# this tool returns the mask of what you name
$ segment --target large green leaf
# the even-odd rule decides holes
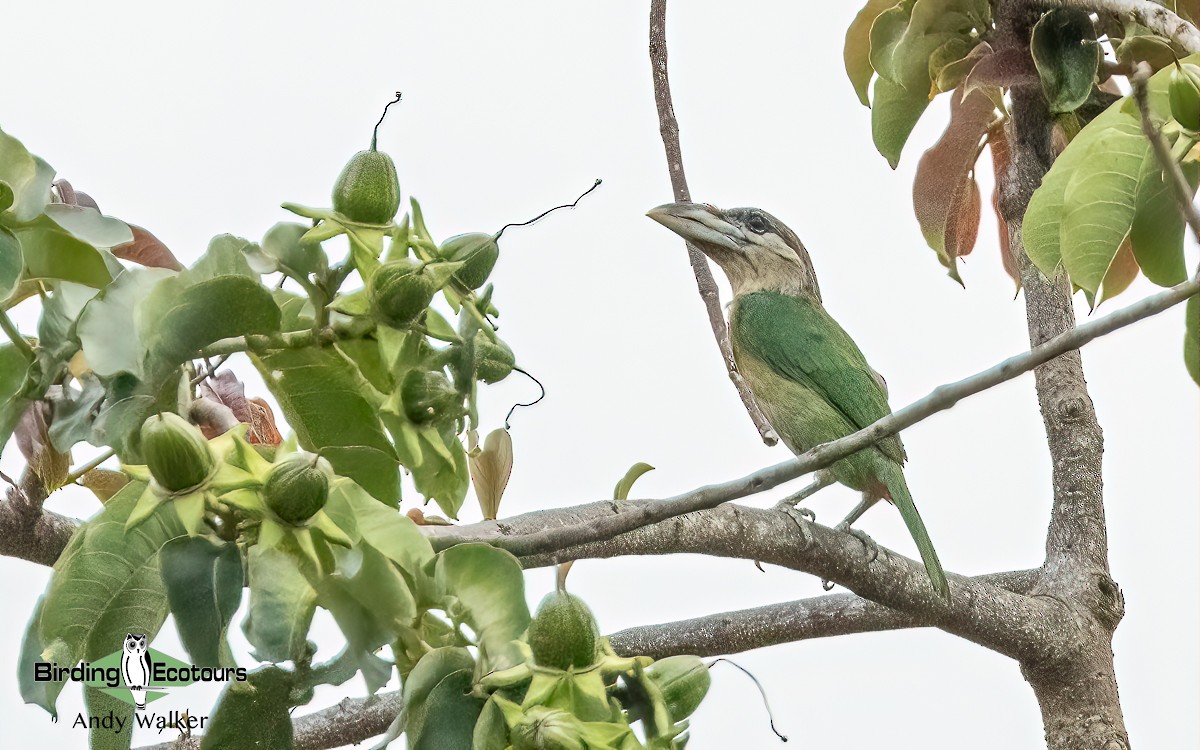
[[[293,746],[293,728],[289,710],[293,703],[292,696],[295,677],[292,673],[277,667],[268,667],[251,673],[246,683],[231,682],[223,693],[201,742],[201,750],[290,750]]]
[[[1062,262],[1073,283],[1095,295],[1133,222],[1141,182],[1157,177],[1157,161],[1137,121],[1127,119],[1108,129],[1091,143],[1065,190],[1060,231]]]
[[[221,234],[212,239],[205,253],[191,268],[184,272],[188,282],[197,283],[214,279],[223,276],[241,276],[257,281],[259,277],[246,261],[246,255],[253,243],[245,239],[228,234]]]
[[[435,750],[470,747],[475,724],[485,702],[470,694],[473,679],[474,659],[465,648],[444,647],[430,652],[421,659],[404,682],[405,728],[410,749]]]
[[[16,425],[29,403],[29,399],[25,393],[26,377],[30,363],[23,352],[10,343],[0,344],[0,450],[6,445]]]
[[[117,219],[103,215],[98,210],[88,207],[57,203],[46,205],[45,210],[46,216],[60,227],[79,239],[97,248],[111,248],[133,241],[133,234],[128,225]]]
[[[0,205],[0,218],[6,222],[28,222],[40,215],[50,198],[50,190],[55,172],[45,161],[29,152],[19,140],[0,130],[0,182],[7,187],[0,187],[0,192],[9,195],[9,205]]]
[[[927,94],[910,92],[901,86],[888,79],[880,77],[875,81],[872,111],[872,136],[877,149],[887,160],[894,170],[898,164],[902,150],[916,124],[928,106],[929,100]]]
[[[181,363],[196,356],[202,348],[223,338],[247,335],[277,333],[280,327],[280,311],[269,291],[254,279],[238,275],[222,275],[185,287],[183,278],[166,280],[155,289],[136,313],[139,334],[144,344],[144,370],[147,380],[154,384]]]
[[[165,544],[160,552],[160,565],[169,605],[182,641],[195,665],[216,667],[220,664],[222,652],[227,650],[226,637],[228,627],[241,600],[244,577],[240,551],[235,543],[217,544],[205,537],[180,537]]]
[[[503,662],[509,651],[510,642],[520,637],[527,628],[531,619],[525,599],[523,574],[519,562],[510,553],[485,544],[461,544],[444,550],[437,555],[434,569],[436,582],[449,601],[450,610],[470,625],[477,636],[482,653],[486,655],[485,664],[490,670],[512,666]]]
[[[1183,351],[1185,365],[1193,380],[1200,386],[1200,297],[1193,296],[1186,302],[1185,313],[1185,335]]]
[[[1088,99],[1095,84],[1097,70],[1103,56],[1088,10],[1070,8],[1051,9],[1037,21],[1033,29],[1030,48],[1051,111],[1057,113],[1074,111]]]
[[[465,450],[461,442],[450,429],[436,430],[430,426],[419,432],[424,458],[420,465],[412,469],[414,487],[429,501],[433,501],[451,518],[455,519],[465,499],[470,483],[469,469]]]
[[[92,245],[76,237],[48,218],[42,217],[32,224],[14,229],[14,233],[20,241],[28,279],[65,280],[101,289],[112,281],[112,275],[102,254]]]
[[[130,482],[107,503],[102,511],[78,530],[57,562],[43,604],[40,618],[29,626],[37,628],[37,638],[58,664],[74,664],[80,660],[94,660],[120,649],[125,633],[145,633],[152,641],[169,611],[159,568],[158,550],[168,541],[185,533],[176,515],[168,509],[155,513],[142,524],[127,532],[124,524],[146,486],[140,482]],[[46,698],[52,706],[62,688],[62,683],[48,683]]]
[[[346,479],[339,479],[334,482],[324,511],[356,540],[361,539],[413,576],[417,575],[435,555],[427,538],[411,519],[395,510],[379,503],[354,482]]]
[[[255,657],[261,660],[277,662],[298,659],[304,656],[307,646],[307,634],[315,609],[316,593],[292,556],[277,548],[264,548],[257,545],[251,548],[248,558],[250,594],[249,612],[243,624],[243,631],[254,648]]]
[[[868,0],[867,4],[861,9],[847,29],[843,52],[844,63],[847,74],[863,106],[869,106],[868,89],[874,70],[870,58],[872,26],[880,14],[897,4],[896,0]]]
[[[1157,170],[1139,183],[1136,211],[1130,233],[1133,252],[1144,275],[1152,282],[1161,286],[1173,286],[1187,279],[1187,271],[1184,249],[1185,222],[1173,189],[1164,179],[1161,170]],[[1194,192],[1200,180],[1200,164],[1192,161],[1180,165]]]
[[[107,377],[123,371],[141,376],[142,372],[141,358],[145,347],[135,324],[135,309],[147,298],[158,283],[175,275],[173,271],[155,268],[131,268],[120,274],[115,281],[87,303],[78,319],[76,331],[89,365],[96,374]]]
[[[374,390],[354,365],[334,347],[277,351],[264,355],[250,356],[279,403],[301,446],[325,456],[338,474],[350,477],[379,500],[393,506],[398,505],[400,492],[399,464],[379,420],[376,403],[368,397]]]

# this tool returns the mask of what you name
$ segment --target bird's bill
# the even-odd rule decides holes
[[[721,211],[714,206],[688,202],[678,202],[661,205],[648,211],[647,216],[661,224],[708,254],[711,247],[729,251],[737,251],[745,242],[745,236],[742,230],[725,220]]]

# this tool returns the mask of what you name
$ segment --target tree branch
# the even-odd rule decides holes
[[[583,544],[602,541],[660,521],[714,507],[731,500],[746,497],[823,468],[875,442],[954,406],[958,401],[1009,380],[1074,350],[1097,338],[1165,310],[1200,292],[1199,276],[1078,327],[1064,329],[1055,337],[1038,336],[1042,343],[995,366],[961,380],[935,388],[929,395],[850,435],[812,449],[793,459],[729,482],[703,487],[664,500],[639,503],[603,504],[609,512],[570,524],[578,509],[570,508],[540,512],[545,521],[523,535],[510,533],[512,522],[495,522],[449,527],[425,527],[437,546],[445,547],[458,542],[486,541],[522,557],[549,553]],[[1062,404],[1065,416],[1072,417],[1075,402]]]
[[[713,656],[729,654],[791,642],[853,634],[932,626],[932,622],[867,600],[854,594],[842,593],[711,615],[674,622],[629,628],[610,635],[609,642],[619,655],[646,655],[657,659],[680,654]],[[1027,593],[1041,573],[1037,569],[981,576],[977,579],[1016,593]]]
[[[293,720],[293,750],[326,750],[359,743],[369,738],[383,733],[398,714],[403,704],[400,690],[378,694],[371,698],[344,699],[334,706],[303,716]],[[201,734],[169,742],[140,747],[135,750],[199,750]]]
[[[652,0],[650,15],[650,39],[649,46],[656,107],[675,201],[691,201],[682,161],[678,124],[674,113],[669,83],[665,34],[666,0]],[[748,413],[765,444],[772,446],[778,442],[778,438],[757,405],[748,386],[736,368],[727,328],[722,312],[719,292],[706,257],[689,242],[686,247],[699,292],[707,313],[712,331],[728,372]]]
[[[1132,20],[1173,41],[1186,50],[1193,53],[1200,52],[1200,33],[1195,26],[1165,7],[1148,0],[1035,0],[1035,5],[1046,7],[1076,8],[1103,13],[1110,13],[1124,19]]]
[[[292,349],[298,349],[339,340],[360,338],[370,333],[375,327],[373,320],[357,319],[344,325],[338,325],[317,330],[309,329],[269,335],[255,335],[237,336],[219,340],[206,347],[199,353],[199,357],[214,357],[241,352]]]
[[[44,510],[42,506],[47,494],[45,486],[35,472],[27,467],[19,482],[8,489],[4,503],[0,503],[0,555],[14,557],[49,566],[53,565],[67,544],[78,525],[78,521]]]

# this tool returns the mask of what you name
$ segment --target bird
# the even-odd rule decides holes
[[[749,387],[762,414],[787,447],[796,455],[857,431],[890,414],[884,380],[873,370],[852,338],[825,309],[811,257],[797,235],[779,219],[759,208],[734,208],[722,210],[708,204],[677,202],[654,207],[647,215],[687,241],[717,264],[728,278],[734,295],[729,307],[729,332],[736,368]],[[899,435],[893,435],[836,462],[829,468],[835,480],[862,493],[862,502],[838,527],[844,531],[880,498],[896,505],[917,547],[934,590],[944,599],[950,598],[947,579],[926,528],[912,498],[902,469],[907,457]]]

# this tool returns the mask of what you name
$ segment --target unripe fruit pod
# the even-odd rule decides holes
[[[437,284],[423,269],[422,264],[411,259],[404,258],[383,264],[371,274],[367,284],[368,299],[373,317],[381,324],[394,328],[403,328],[412,324],[429,305],[437,291]]]
[[[566,670],[572,667],[583,668],[594,664],[598,655],[600,633],[594,617],[584,602],[576,596],[560,591],[556,591],[546,596],[539,605],[537,612],[528,629],[527,639],[535,662],[542,666]]]
[[[578,720],[569,712],[559,709],[547,709],[541,706],[534,706],[529,709],[524,720],[510,729],[510,739],[513,750],[584,750]]]
[[[503,341],[490,339],[483,331],[478,331],[475,336],[473,349],[474,357],[474,371],[477,379],[487,383],[496,383],[507,377],[515,367],[515,356],[511,349]]]
[[[1200,67],[1189,63],[1177,66],[1171,73],[1168,91],[1172,117],[1185,128],[1195,131],[1200,129]]]
[[[443,242],[439,249],[439,255],[444,259],[450,261],[460,261],[465,264],[454,274],[454,278],[470,289],[477,289],[487,281],[498,259],[499,250],[494,236],[482,233],[469,233],[452,237]]]
[[[345,166],[335,184],[332,197],[334,209],[352,221],[373,224],[386,224],[392,221],[398,211],[400,203],[400,189],[396,168],[391,158],[385,153],[373,149],[357,152]]]
[[[711,678],[708,668],[698,656],[680,655],[668,657],[657,661],[645,669],[645,674],[657,684],[663,696],[672,719],[677,722],[690,716],[702,702],[711,684]]]
[[[152,476],[161,487],[171,492],[178,492],[198,486],[211,476],[215,467],[215,458],[207,441],[199,429],[177,414],[169,412],[150,416],[141,427],[141,449]]]
[[[271,469],[263,486],[262,493],[265,504],[282,520],[291,524],[300,524],[309,519],[324,507],[328,498],[332,469],[324,458],[309,453],[299,452],[286,457]]]
[[[415,424],[424,424],[456,418],[463,413],[463,395],[456,390],[445,375],[438,371],[412,370],[403,378],[400,394],[406,417]]]

